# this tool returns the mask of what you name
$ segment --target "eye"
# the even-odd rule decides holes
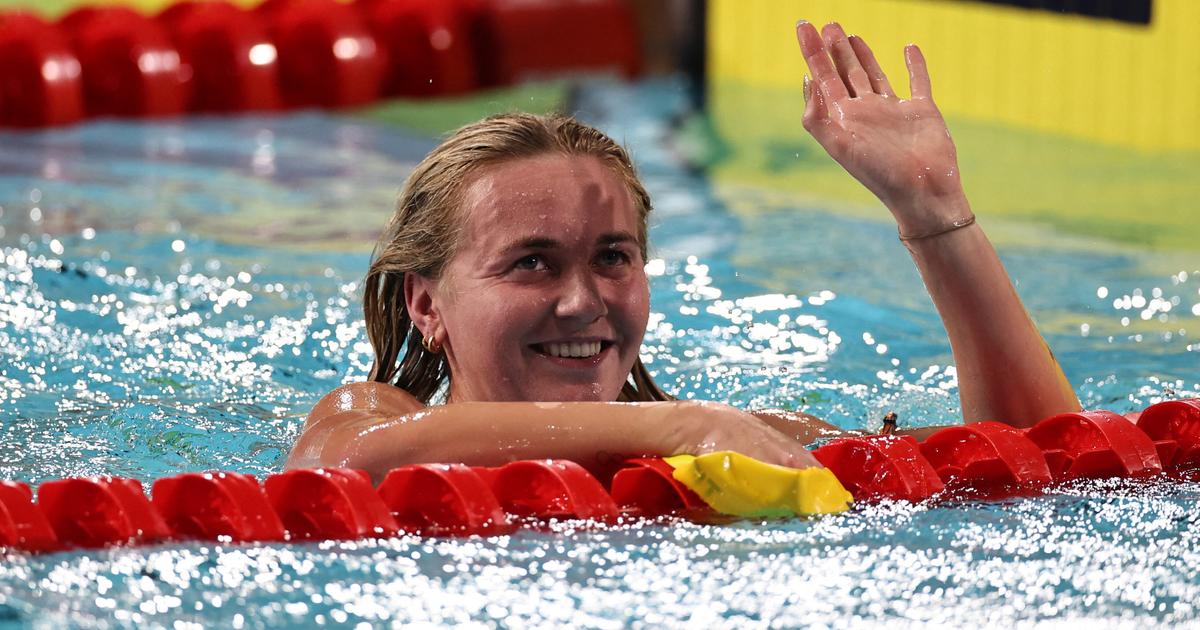
[[[618,266],[628,264],[632,261],[628,253],[618,249],[607,249],[601,251],[597,258],[599,263],[604,266]]]
[[[514,270],[537,271],[545,269],[546,265],[541,255],[528,255],[518,259],[513,266]]]

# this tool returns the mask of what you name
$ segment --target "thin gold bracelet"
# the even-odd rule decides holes
[[[900,241],[904,242],[929,238],[942,235],[971,225],[975,223],[977,217],[973,214],[968,217],[955,220],[946,227],[942,229],[926,233],[913,235],[905,235],[900,232],[898,227],[898,236]]]

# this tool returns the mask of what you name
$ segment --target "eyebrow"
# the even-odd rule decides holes
[[[638,242],[634,235],[624,231],[619,232],[612,232],[601,235],[597,240],[597,244],[607,245],[611,245],[629,242]]]
[[[560,249],[566,247],[562,242],[548,237],[529,237],[514,242],[503,248],[503,251],[507,252],[524,249]],[[630,232],[620,231],[605,233],[599,236],[596,241],[598,245],[609,246],[629,242],[637,243],[637,239]]]

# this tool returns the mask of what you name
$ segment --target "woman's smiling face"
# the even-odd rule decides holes
[[[463,226],[456,252],[437,281],[420,280],[428,286],[428,312],[451,367],[451,401],[615,401],[637,358],[649,315],[649,292],[641,251],[638,210],[620,175],[598,158],[551,153],[488,165],[467,182],[462,209]]]

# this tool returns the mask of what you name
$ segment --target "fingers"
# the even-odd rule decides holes
[[[794,456],[793,462],[789,466],[793,468],[825,468],[819,461],[806,449]]]
[[[772,463],[790,468],[800,469],[813,467],[818,468],[823,468],[822,464],[816,460],[809,450],[798,444],[789,437],[786,442],[779,444],[784,451],[778,455]]]
[[[911,96],[915,99],[920,98],[932,99],[931,84],[925,59],[919,48],[914,43],[905,47],[905,60],[909,71]]]
[[[840,76],[852,97],[859,96],[870,93],[872,89],[869,78],[843,29],[836,23],[829,23],[822,30],[823,39],[830,52]]]
[[[824,92],[825,96],[836,101],[848,97],[849,93],[846,86],[826,51],[824,42],[813,25],[806,21],[801,21],[797,26],[796,31],[801,50],[817,87]]]
[[[850,36],[849,42],[869,79],[872,90],[876,93],[894,98],[895,94],[886,76],[871,50],[863,39],[857,36]]]

